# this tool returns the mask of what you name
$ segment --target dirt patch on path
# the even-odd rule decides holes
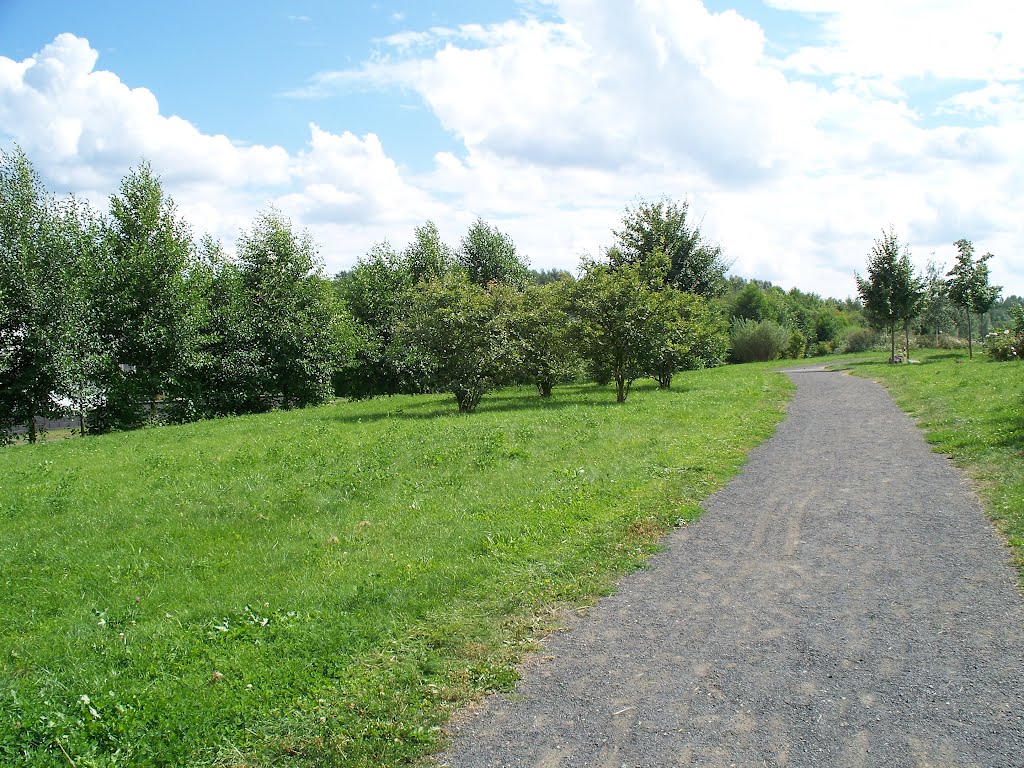
[[[669,536],[648,568],[622,580],[618,593],[600,602],[579,625],[546,641],[541,663],[531,667],[512,696],[494,696],[455,728],[453,747],[437,760],[451,767],[798,766],[935,766],[1020,768],[1024,763],[1024,604],[1006,553],[964,479],[944,457],[932,453],[917,429],[878,384],[841,374],[810,370],[788,372],[799,388],[776,435],[753,452],[743,473],[706,503],[701,520]]]

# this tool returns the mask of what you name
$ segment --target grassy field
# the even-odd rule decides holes
[[[391,766],[411,764],[438,745],[440,727],[454,708],[483,691],[506,688],[515,680],[514,661],[552,621],[554,606],[581,604],[608,590],[616,576],[642,563],[662,530],[697,516],[697,504],[739,469],[747,451],[771,433],[792,387],[764,366],[739,366],[679,376],[671,393],[640,385],[622,407],[609,390],[587,386],[561,387],[549,403],[522,388],[486,396],[477,414],[460,417],[449,397],[400,397],[4,449],[0,461],[0,766],[220,765],[227,766]]]
[[[938,451],[948,455],[975,480],[989,515],[1005,536],[1024,585],[1024,363],[1017,361],[998,363],[979,353],[969,360],[966,353],[937,350],[915,350],[912,357],[920,364],[891,366],[881,360],[881,353],[862,355],[855,361],[843,366],[855,373],[881,382],[887,387],[900,407],[916,419]]]

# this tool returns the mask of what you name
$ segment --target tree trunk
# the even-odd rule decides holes
[[[891,350],[891,354],[889,362],[892,364],[895,362],[895,321],[889,323],[890,342]]]
[[[672,377],[673,377],[671,373],[660,373],[655,377],[658,383],[660,389],[665,390],[669,390],[671,385]]]
[[[550,379],[546,379],[537,382],[538,389],[539,393],[542,398],[547,398],[551,397],[553,385],[553,383]]]
[[[616,394],[616,401],[619,403],[625,402],[626,398],[625,377],[620,371],[615,374]]]
[[[454,392],[458,405],[458,409],[460,413],[470,413],[474,411],[481,398],[481,395],[471,390],[466,389],[462,389]]]
[[[904,332],[905,330],[905,364],[910,364],[910,350],[909,327],[909,321],[905,321]]]
[[[80,383],[79,392],[79,406],[78,411],[80,432],[80,436],[85,437],[85,416],[84,393],[84,387]]]
[[[969,353],[969,357],[972,358],[973,356],[972,343],[972,327],[971,314],[969,308],[966,311],[967,328],[967,332]]]
[[[35,416],[31,415],[28,420],[27,424],[28,432],[28,437],[29,443],[36,443],[38,438],[38,434],[35,421]]]

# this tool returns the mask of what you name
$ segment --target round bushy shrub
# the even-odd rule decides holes
[[[870,351],[878,345],[879,337],[875,331],[868,329],[861,329],[851,332],[846,338],[844,344],[844,351],[850,353]]]
[[[734,321],[731,332],[732,350],[732,358],[737,362],[751,362],[776,360],[787,350],[791,335],[787,329],[772,321],[754,321],[740,318]]]
[[[1002,362],[1021,358],[1021,354],[1018,349],[1017,338],[1011,334],[1010,329],[988,333],[985,339],[985,349],[988,355],[995,361]]]
[[[800,331],[795,329],[790,332],[789,343],[786,352],[786,356],[793,359],[799,359],[805,357],[807,349],[807,339]]]

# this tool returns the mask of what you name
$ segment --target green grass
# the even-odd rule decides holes
[[[856,361],[844,366],[856,374],[874,379],[885,385],[901,408],[916,419],[937,451],[948,455],[975,480],[987,512],[1005,537],[1024,585],[1024,364],[1018,361],[998,363],[979,353],[970,360],[964,351],[914,350],[912,357],[921,363],[909,365],[889,365],[882,360],[882,353],[858,355]]]
[[[641,384],[622,407],[608,388],[560,387],[548,403],[523,388],[489,394],[475,415],[459,416],[448,396],[400,397],[4,449],[0,460],[0,766],[220,765],[229,766],[394,766],[411,764],[439,746],[439,729],[454,709],[483,692],[511,686],[515,661],[554,620],[556,606],[583,604],[610,589],[616,576],[643,563],[664,529],[698,516],[698,503],[739,469],[748,450],[771,434],[792,386],[765,366],[740,366],[682,375],[669,393]]]

